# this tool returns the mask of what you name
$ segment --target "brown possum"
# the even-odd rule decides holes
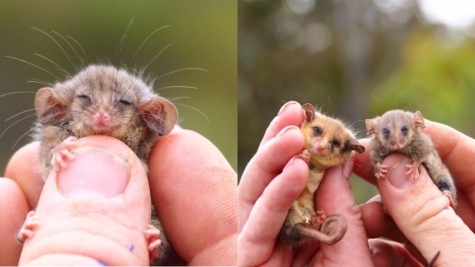
[[[343,216],[339,215],[332,215],[327,217],[323,211],[316,211],[314,195],[324,175],[327,168],[341,164],[348,158],[353,150],[359,153],[363,153],[365,149],[357,140],[352,132],[344,126],[342,122],[319,113],[315,111],[313,105],[306,103],[302,107],[307,117],[300,128],[305,139],[305,148],[300,156],[308,163],[310,174],[307,186],[291,207],[278,237],[281,242],[293,245],[298,245],[312,238],[331,245],[341,240],[346,232],[347,226],[346,222]],[[337,221],[339,225],[338,229],[329,228],[330,223]]]

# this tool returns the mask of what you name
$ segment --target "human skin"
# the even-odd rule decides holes
[[[311,242],[300,248],[296,248],[278,243],[276,239],[284,221],[288,210],[305,186],[309,174],[307,164],[301,159],[296,157],[303,149],[303,137],[298,127],[305,120],[300,104],[293,102],[285,105],[274,120],[270,124],[257,152],[248,164],[241,179],[238,192],[239,213],[238,260],[238,266],[303,266],[309,264],[313,266],[371,266],[371,259],[360,211],[355,202],[348,179],[351,173],[352,157],[342,165],[331,168],[326,172],[325,176],[316,193],[316,202],[318,209],[324,210],[328,214],[340,214],[344,216],[348,224],[348,229],[343,239],[332,246]]]
[[[473,233],[475,226],[475,215],[474,211],[475,203],[475,180],[472,175],[475,171],[475,167],[471,160],[475,157],[475,140],[445,125],[426,120],[426,126],[424,130],[432,139],[443,161],[449,169],[454,178],[458,191],[458,203],[455,212],[449,207],[449,199],[442,195],[438,188],[434,185],[423,166],[419,168],[421,175],[416,181],[407,182],[405,163],[397,164],[408,157],[400,155],[390,155],[382,162],[390,167],[398,164],[386,179],[380,179],[377,186],[382,197],[373,199],[360,207],[362,212],[368,237],[374,237],[385,236],[401,243],[422,262],[431,260],[437,251],[441,252],[434,266],[468,266],[475,261],[471,248],[475,247],[475,237]],[[355,156],[354,173],[375,184],[373,172],[369,159],[369,153]],[[391,216],[384,215],[381,202]],[[360,140],[363,145],[368,146],[369,140]]]
[[[202,136],[194,132],[177,128],[168,135],[160,139],[151,153],[149,163],[149,178],[152,200],[160,216],[162,224],[171,243],[179,256],[173,259],[175,263],[194,265],[235,265],[237,257],[236,242],[236,194],[236,174],[216,147]],[[42,187],[42,183],[36,171],[39,143],[32,143],[22,148],[13,156],[8,165],[5,176],[12,179],[0,179],[0,191],[5,193],[0,195],[0,208],[3,212],[0,221],[0,265],[17,265],[20,256],[21,246],[14,238],[22,224],[28,211],[37,208],[39,213],[38,200]],[[119,207],[104,204],[103,215],[111,221],[106,230],[97,234],[102,238],[115,241],[124,236],[138,238],[134,245],[144,241],[135,233],[142,232],[142,228],[122,227],[129,224],[141,226],[136,217],[149,218],[150,200],[143,196],[147,191],[143,188],[137,187],[134,195],[131,190],[129,197],[124,198],[124,204]],[[130,257],[130,253],[120,253],[123,248],[98,246],[96,256],[87,258],[110,264],[115,262],[140,264],[148,263],[148,252],[144,246],[136,245],[135,250],[137,256],[131,261],[120,257]],[[109,137],[92,136],[78,140],[85,146],[98,145],[109,151],[120,149],[129,150],[128,158],[134,158],[132,168],[141,169],[141,163],[127,147],[118,141]],[[84,256],[80,246],[91,246],[91,241],[85,244],[79,241],[68,257],[61,258],[65,264],[70,260],[77,260],[77,256]],[[82,225],[86,225],[85,231],[94,231],[102,222],[86,216]],[[50,214],[43,214],[41,218],[54,234],[54,223],[65,225],[62,220],[49,220]],[[78,158],[69,163],[68,168],[74,169],[74,163],[79,168],[82,160]],[[95,164],[104,166],[107,171],[113,171],[118,167],[105,165],[97,159]],[[52,194],[47,191],[40,197],[46,204]],[[134,221],[128,222],[127,215],[119,218],[118,213],[140,215],[128,217]],[[50,247],[66,245],[52,239]],[[28,240],[22,256],[28,255]],[[146,181],[145,172],[137,180]],[[103,142],[103,138],[112,139],[112,143]],[[137,205],[143,210],[137,212]],[[52,259],[43,256],[43,260]],[[61,227],[56,228],[61,232]]]
[[[349,222],[348,232],[344,239],[335,245],[348,246],[344,252],[332,251],[332,247],[320,246],[313,244],[295,253],[288,247],[276,243],[276,237],[291,204],[304,188],[308,171],[306,166],[299,158],[294,158],[303,148],[303,138],[297,129],[287,128],[285,132],[281,130],[290,125],[299,126],[303,119],[299,103],[287,104],[270,124],[256,154],[247,166],[242,178],[238,193],[239,209],[239,230],[238,245],[240,266],[266,265],[271,266],[301,266],[308,264],[315,266],[419,266],[433,259],[437,251],[441,252],[433,266],[469,266],[474,260],[471,250],[475,245],[472,230],[475,225],[473,207],[474,199],[472,191],[474,180],[470,178],[474,167],[471,161],[475,155],[475,142],[470,138],[444,125],[427,121],[425,132],[431,136],[442,158],[454,176],[459,190],[459,203],[455,213],[449,207],[449,201],[433,183],[424,168],[420,167],[421,177],[412,183],[405,182],[407,160],[401,163],[401,159],[408,160],[400,155],[390,155],[382,162],[390,167],[396,166],[389,174],[387,179],[379,180],[379,189],[382,194],[355,208],[351,202],[341,201],[342,196],[351,195],[343,186],[337,184],[340,179],[324,179],[335,184],[332,192],[338,192],[337,200],[334,193],[330,198],[354,212],[348,213],[338,210]],[[353,171],[360,176],[375,184],[373,172],[368,152],[361,155],[356,154]],[[328,190],[323,183],[317,192],[317,205],[322,204],[320,194]],[[351,228],[358,229],[364,236],[351,236]],[[359,140],[368,148],[369,139]],[[370,239],[383,236],[395,240]],[[393,219],[384,212],[382,202]],[[332,201],[325,201],[325,205]]]

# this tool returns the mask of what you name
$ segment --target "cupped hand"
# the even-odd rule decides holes
[[[443,161],[449,169],[455,181],[458,191],[458,204],[455,211],[450,206],[448,198],[444,196],[431,180],[423,166],[419,168],[420,175],[418,179],[411,179],[406,173],[407,157],[400,155],[390,155],[382,162],[390,168],[395,166],[386,178],[379,179],[378,186],[381,196],[361,205],[366,231],[369,237],[378,237],[383,236],[399,242],[418,259],[422,262],[430,262],[440,250],[440,255],[436,258],[433,266],[468,266],[475,261],[471,248],[475,246],[475,237],[473,233],[475,226],[475,180],[471,174],[475,171],[475,165],[470,162],[475,157],[475,140],[445,125],[426,120],[425,132],[430,135]],[[354,168],[355,173],[371,182],[375,182],[372,168],[369,162],[369,152],[356,156]],[[360,142],[368,147],[368,139]],[[383,211],[383,204],[389,216]]]
[[[167,235],[178,255],[172,259],[175,263],[204,265],[208,264],[227,265],[236,265],[236,249],[236,189],[237,178],[235,173],[216,147],[203,137],[191,131],[183,130],[177,127],[173,132],[159,140],[150,157],[150,182],[152,197]],[[17,265],[22,247],[15,239],[28,211],[39,208],[38,201],[43,185],[37,171],[39,143],[32,143],[19,150],[10,161],[5,174],[10,179],[0,178],[0,208],[2,212],[0,219],[0,263],[4,265]],[[108,227],[105,232],[111,235],[111,239],[117,239],[123,231],[134,229],[135,233],[141,232],[142,223],[137,223],[137,218],[149,216],[149,199],[139,203],[124,205],[115,209],[104,208],[104,212],[112,214],[112,218],[123,215],[118,225],[125,225],[130,212],[134,213],[133,227],[118,228]],[[93,258],[105,263],[118,260],[121,265],[129,263],[116,256],[121,250],[114,250],[114,253],[105,253]],[[143,248],[134,244],[119,242],[129,251],[133,245],[134,254],[139,254],[135,260],[148,261],[148,253],[139,252]],[[116,140],[120,145],[99,141],[99,145],[109,151],[114,151],[125,145]],[[143,197],[149,194],[148,186],[137,190],[134,195],[123,200],[128,203],[132,201],[135,195]],[[91,164],[103,166],[99,172],[117,171],[116,167],[111,168],[95,159]],[[84,256],[79,244],[72,249],[71,253]],[[44,194],[51,196],[55,194],[42,192],[42,199],[49,199]],[[81,162],[75,160],[70,165],[80,167]],[[101,137],[95,136],[87,138],[94,140]],[[126,256],[132,253],[121,253]],[[136,156],[130,154],[130,159]],[[51,225],[47,219],[46,224]],[[141,177],[146,181],[146,176]]]

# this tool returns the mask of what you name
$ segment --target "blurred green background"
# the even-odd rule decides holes
[[[57,40],[77,67],[82,63],[68,44],[52,31],[55,31],[67,38],[82,56],[81,50],[67,36],[71,36],[81,44],[87,57],[87,63],[107,63],[130,68],[144,68],[166,45],[171,44],[147,69],[147,74],[157,77],[182,68],[204,68],[207,72],[190,70],[178,72],[157,80],[154,85],[155,89],[171,86],[191,86],[199,89],[175,88],[164,89],[157,92],[168,98],[180,98],[174,101],[180,113],[180,126],[197,131],[212,141],[224,154],[236,171],[237,168],[237,2],[216,0],[190,1],[183,0],[139,1],[95,1],[89,0],[59,1],[21,1],[0,1],[0,95],[12,92],[34,92],[8,95],[0,97],[0,132],[4,132],[12,123],[35,112],[25,113],[9,120],[10,117],[25,110],[34,108],[34,93],[44,85],[33,83],[26,83],[33,78],[53,83],[56,78],[37,68],[5,57],[12,56],[31,62],[63,78],[64,76],[53,64],[33,54],[37,53],[52,60],[70,72],[75,70],[59,47],[54,43],[52,39],[31,27],[45,31]],[[28,136],[18,139],[31,128],[36,116],[31,116],[19,122],[6,131],[0,139],[0,168],[4,169],[8,160],[15,151],[32,139]],[[166,25],[172,26],[155,33],[145,44],[132,62],[132,57],[146,37],[155,30]],[[134,18],[120,49],[116,54],[116,49],[130,22]]]
[[[239,2],[239,54],[239,101],[238,154],[239,176],[255,152],[267,126],[285,102],[293,100],[303,103],[309,102],[322,108],[323,113],[344,119],[357,129],[361,138],[367,136],[363,120],[378,116],[390,109],[420,110],[425,118],[449,125],[471,136],[475,136],[475,126],[473,122],[475,93],[475,47],[474,36],[475,6],[473,1],[401,0],[247,0]],[[361,179],[351,179],[358,203],[364,202],[376,193],[376,189]]]

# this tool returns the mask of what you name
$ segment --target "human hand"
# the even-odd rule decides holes
[[[378,237],[383,236],[398,242],[374,241],[371,245],[381,266],[402,266],[405,258],[414,262],[413,256],[421,262],[427,262],[432,260],[438,251],[441,251],[433,266],[468,266],[475,261],[472,250],[475,244],[475,237],[473,233],[475,226],[475,201],[473,197],[475,185],[475,179],[471,178],[475,168],[471,162],[475,155],[475,140],[445,125],[427,120],[424,132],[430,135],[443,161],[449,169],[458,189],[458,205],[455,212],[449,207],[449,201],[432,182],[424,167],[420,166],[421,177],[412,183],[406,179],[404,164],[400,164],[389,174],[387,179],[382,179],[377,182],[381,197],[372,199],[361,207],[366,231],[369,237]],[[373,172],[369,159],[369,152],[355,156],[354,172],[369,181],[374,183]],[[403,159],[408,158],[401,155],[390,155],[382,162],[390,168]],[[366,139],[359,141],[367,147],[370,141]],[[391,217],[385,214],[382,207],[381,200]],[[390,258],[393,265],[388,264]]]
[[[157,143],[150,157],[150,181],[153,201],[159,213],[168,238],[181,258],[181,264],[235,264],[236,260],[236,175],[219,151],[207,140],[194,132],[176,129]],[[27,212],[36,207],[37,200],[43,184],[36,171],[38,150],[38,143],[33,143],[23,148],[14,155],[7,168],[6,176],[13,179],[0,179],[0,191],[6,193],[0,195],[0,210],[5,211],[0,218],[0,252],[0,263],[10,265],[17,265],[21,247],[14,237],[23,222]],[[211,226],[209,222],[214,220],[219,223],[222,227]],[[112,254],[107,253],[109,260],[117,259],[116,253]],[[124,214],[130,210],[131,206],[124,206],[122,211]],[[149,214],[149,210],[145,209],[143,214]],[[148,260],[148,254],[144,254],[145,260]],[[106,146],[111,150],[115,146]],[[136,192],[140,196],[145,192]],[[71,165],[79,163],[74,160]],[[25,162],[32,163],[25,166]],[[177,213],[175,209],[183,211]],[[88,137],[94,139],[99,137]],[[79,250],[74,250],[80,254]],[[194,222],[191,226],[190,221]]]
[[[259,265],[278,266],[293,266],[310,265],[327,266],[331,265],[342,266],[372,266],[372,261],[359,209],[355,203],[348,180],[351,172],[352,162],[352,157],[342,166],[337,166],[328,170],[316,193],[316,201],[318,208],[324,210],[329,214],[340,214],[344,216],[348,224],[348,229],[343,239],[334,245],[329,246],[312,241],[299,248],[295,248],[279,243],[276,239],[287,215],[288,210],[303,190],[308,179],[309,172],[307,164],[301,159],[296,156],[304,149],[304,140],[299,127],[304,119],[303,109],[297,102],[288,102],[281,110],[278,115],[269,125],[257,152],[248,164],[241,178],[238,193],[239,230],[238,243],[238,266],[255,266]]]

